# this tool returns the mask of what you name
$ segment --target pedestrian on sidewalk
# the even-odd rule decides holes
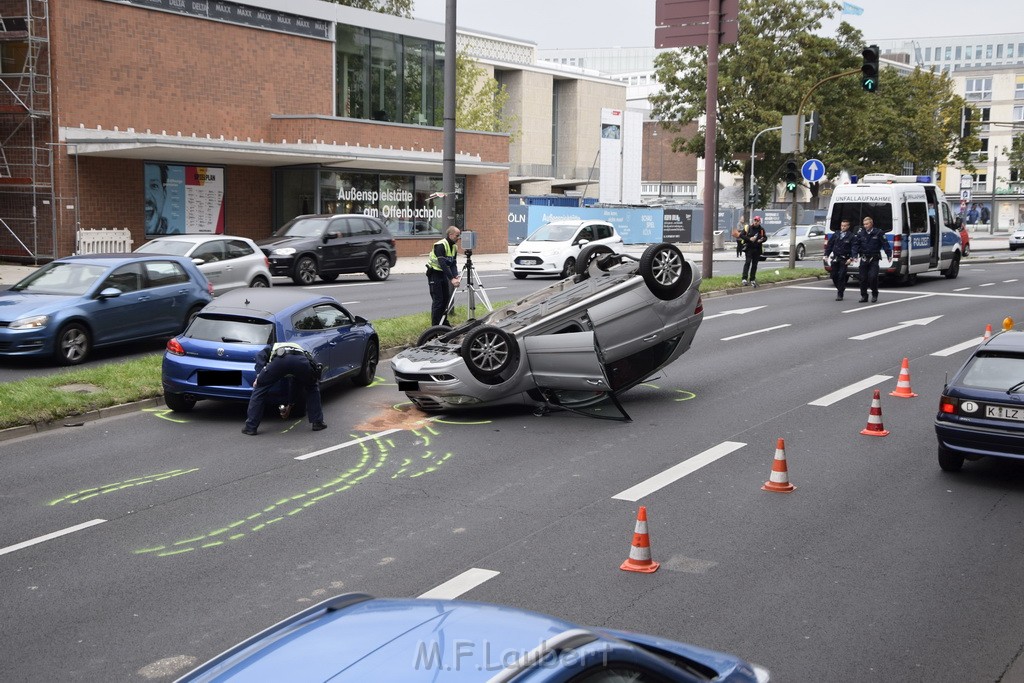
[[[767,239],[766,233],[761,224],[761,216],[755,216],[752,223],[741,232],[739,239],[742,245],[745,258],[742,274],[741,285],[749,284],[754,287],[758,287],[756,279],[757,268],[761,259],[762,245]]]
[[[837,291],[836,301],[843,301],[848,275],[848,266],[851,260],[853,237],[850,232],[850,223],[849,219],[842,219],[840,226],[840,231],[833,234],[828,241],[824,252],[825,260],[831,260],[830,276]]]

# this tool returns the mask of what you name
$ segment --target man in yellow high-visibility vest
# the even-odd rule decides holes
[[[426,266],[426,272],[432,304],[431,309],[431,326],[439,325],[446,315],[453,288],[457,288],[461,282],[457,264],[457,255],[458,243],[461,238],[461,232],[459,228],[452,226],[447,229],[445,238],[436,242],[431,250]]]

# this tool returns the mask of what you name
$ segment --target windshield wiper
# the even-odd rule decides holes
[[[1019,390],[1024,387],[1024,381],[1021,381],[1007,389],[1006,392],[1008,395],[1013,393]]]

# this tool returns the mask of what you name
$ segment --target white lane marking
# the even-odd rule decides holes
[[[862,305],[856,308],[848,309],[841,312],[843,313],[854,313],[868,311],[880,308],[889,305],[900,304],[911,301],[928,298],[936,295],[933,294],[927,294],[880,303],[876,303],[868,305]],[[853,289],[856,293],[856,288]]]
[[[721,341],[727,341],[762,333],[784,328],[791,326],[791,324],[783,324],[777,326],[766,328],[728,337],[721,338]]]
[[[900,322],[898,325],[848,338],[852,340],[862,341],[891,332],[899,331],[911,326],[924,326],[929,324],[942,317],[942,315],[925,318],[923,318]]]
[[[379,432],[326,448],[299,456],[294,457],[297,460],[305,460],[350,446],[374,439],[403,430],[395,428]]]
[[[983,339],[983,337],[978,337],[930,354],[931,356],[946,357],[965,350],[977,347]]]
[[[730,315],[740,315],[759,310],[760,309],[765,308],[765,306],[759,306],[755,307],[730,310],[715,314],[709,315],[705,315],[703,319],[704,321],[715,318]]]
[[[454,599],[500,574],[500,572],[486,569],[473,568],[418,596],[419,598],[442,599]]]
[[[745,447],[745,443],[727,441],[719,444],[613,496],[611,498],[634,502],[662,488],[740,448]]]
[[[1011,279],[1007,280],[1004,280],[1003,283],[1014,283],[1018,281],[1018,279]]]
[[[843,399],[879,384],[892,378],[891,376],[885,375],[875,375],[859,382],[855,383],[826,395],[809,403],[808,405],[827,407]]]
[[[959,292],[966,291],[972,288],[968,287],[964,287],[962,288],[958,288],[953,290],[953,292]]]
[[[0,549],[0,555],[6,554],[72,533],[106,522],[108,520],[102,519],[95,519],[93,520],[57,531]]]
[[[990,287],[995,285],[997,283],[983,283],[985,284],[981,284],[980,287]]]
[[[339,283],[329,283],[331,284],[324,283],[314,286],[303,287],[300,289],[311,291],[342,287],[351,287],[372,286],[379,283],[367,281],[365,282]]]

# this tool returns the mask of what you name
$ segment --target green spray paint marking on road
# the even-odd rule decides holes
[[[143,411],[152,413],[159,418],[169,421],[181,424],[185,424],[189,422],[187,419],[175,418],[169,416],[175,413],[172,410],[164,408],[144,408]]]
[[[156,474],[146,475],[79,491],[49,502],[47,505],[52,506],[62,503],[75,504],[102,495],[129,488],[161,481],[198,471],[199,467],[186,470],[178,469]]]
[[[684,395],[683,397],[674,399],[677,402],[691,400],[696,397],[696,393],[685,390],[678,390],[677,388],[676,392]]]

